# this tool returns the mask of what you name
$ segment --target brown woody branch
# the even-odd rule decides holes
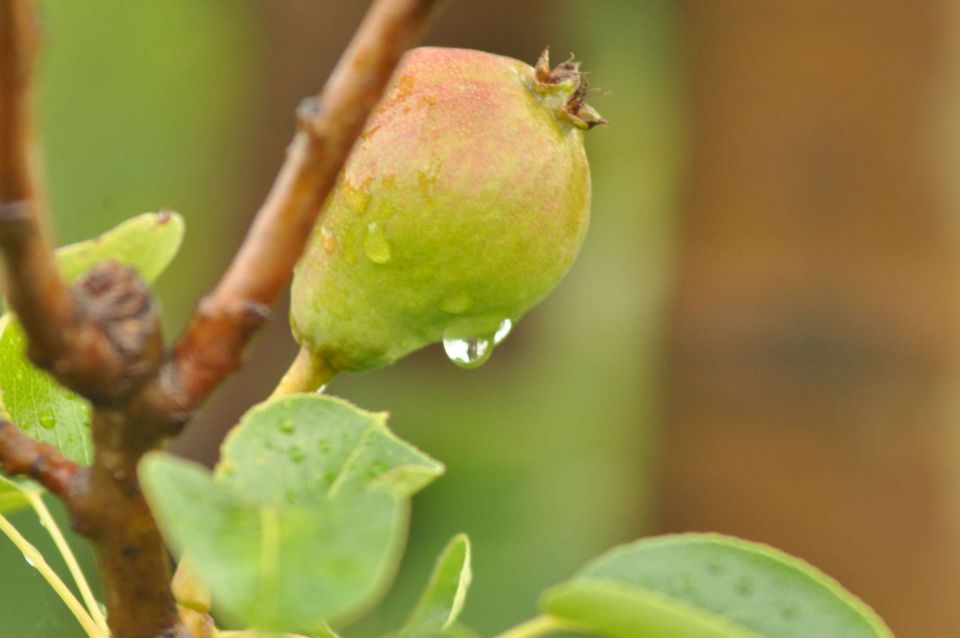
[[[82,474],[81,469],[53,446],[35,441],[16,426],[6,421],[0,420],[0,464],[8,476],[26,476],[38,482],[66,502],[70,501],[77,487],[78,481]]]
[[[156,410],[183,419],[211,393],[223,379],[241,365],[243,351],[287,283],[325,201],[369,115],[381,97],[401,55],[421,37],[439,0],[376,0],[320,95],[305,102],[300,110],[300,130],[289,147],[285,161],[244,242],[214,291],[201,302],[148,397]]]
[[[28,336],[30,357],[38,365],[49,370],[65,385],[89,398],[112,398],[128,389],[126,383],[117,388],[118,378],[126,375],[125,362],[116,345],[70,290],[60,275],[48,232],[34,142],[32,97],[33,69],[39,43],[39,34],[31,0],[0,0],[0,243],[6,268],[6,294]]]
[[[48,232],[34,155],[31,100],[32,70],[39,40],[31,0],[0,0],[0,246],[6,263],[7,296],[27,335],[31,359],[93,403],[94,462],[91,469],[79,468],[52,447],[34,441],[8,423],[0,422],[0,463],[6,473],[31,475],[68,503],[77,529],[94,544],[107,598],[108,618],[113,638],[187,638],[190,632],[179,622],[170,589],[170,576],[164,544],[137,482],[136,467],[143,454],[184,423],[196,406],[241,362],[243,350],[285,286],[327,196],[367,118],[381,96],[401,55],[422,33],[439,0],[376,0],[321,95],[306,102],[299,115],[301,127],[288,150],[287,158],[242,247],[215,290],[203,300],[171,355],[165,361],[155,308],[148,290],[130,269],[110,263],[97,266],[71,289],[60,277]]]

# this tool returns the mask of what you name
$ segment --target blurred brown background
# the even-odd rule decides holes
[[[953,1],[624,0],[529,2],[452,0],[427,42],[480,49],[533,61],[546,43],[559,58],[572,49],[592,73],[592,102],[613,124],[586,136],[594,178],[593,223],[580,259],[554,295],[524,319],[483,369],[460,372],[434,346],[386,370],[338,379],[328,389],[367,408],[390,410],[395,430],[449,465],[448,474],[416,500],[409,551],[393,594],[347,636],[376,636],[394,627],[416,596],[435,555],[453,532],[467,531],[475,542],[475,581],[463,619],[487,636],[534,613],[537,594],[610,545],[665,530],[719,530],[775,544],[820,566],[879,609],[901,638],[952,636],[960,624],[960,556],[957,375],[960,362],[960,125],[960,3]],[[324,81],[367,3],[332,0],[154,0],[44,1],[48,34],[42,109],[49,180],[60,240],[84,239],[139,211],[172,208],[186,216],[189,231],[180,258],[159,285],[171,335],[223,267],[269,185],[293,130],[295,105]],[[222,432],[253,402],[267,395],[294,353],[282,308],[241,372],[221,391],[175,448],[188,456],[212,463]],[[59,603],[8,544],[0,544],[0,636],[80,636]]]

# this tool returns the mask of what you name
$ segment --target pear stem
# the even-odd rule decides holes
[[[296,393],[310,393],[318,391],[336,375],[336,371],[322,358],[314,356],[302,347],[290,367],[272,393],[268,399],[272,399]]]

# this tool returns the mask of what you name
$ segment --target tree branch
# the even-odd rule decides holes
[[[6,264],[7,295],[27,335],[31,359],[94,403],[92,431],[95,451],[92,468],[81,470],[52,447],[36,442],[8,423],[0,422],[0,461],[6,471],[35,477],[69,504],[77,531],[92,540],[107,597],[109,626],[115,638],[186,638],[190,633],[179,620],[171,591],[168,559],[165,546],[137,481],[136,467],[143,454],[185,421],[193,410],[240,362],[245,345],[269,314],[269,308],[285,286],[327,196],[370,112],[379,100],[402,53],[418,39],[438,0],[376,0],[320,96],[307,101],[300,112],[300,129],[289,148],[287,158],[242,247],[215,290],[202,301],[170,357],[164,358],[156,311],[149,291],[132,270],[113,263],[99,264],[70,289],[60,276],[48,233],[35,165],[31,109],[31,72],[38,42],[32,0],[0,0],[0,244]]]
[[[117,378],[126,374],[123,353],[61,278],[47,227],[34,140],[32,98],[34,64],[40,40],[32,0],[0,0],[0,243],[6,268],[6,294],[28,337],[30,358],[39,366],[48,370],[66,386],[93,400],[128,390],[128,384],[117,387]]]
[[[59,274],[46,228],[40,221],[42,209],[39,199],[33,141],[32,72],[39,42],[39,36],[31,1],[25,0],[0,0],[0,237],[7,268],[7,286],[10,300],[27,329],[33,349],[54,354],[64,349],[64,332],[60,327],[71,322],[74,312],[72,299]]]
[[[0,464],[8,476],[25,476],[37,481],[68,504],[72,501],[80,474],[80,468],[53,446],[36,441],[10,422],[0,420]]]
[[[224,378],[240,366],[245,345],[268,316],[269,309],[285,287],[327,197],[369,115],[381,97],[402,54],[419,39],[439,2],[435,0],[376,0],[320,95],[304,102],[299,113],[301,127],[287,151],[287,157],[241,248],[213,292],[202,301],[177,345],[170,361],[163,367],[150,399],[161,411],[184,418],[215,389]]]

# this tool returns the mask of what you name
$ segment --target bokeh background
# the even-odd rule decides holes
[[[586,135],[594,178],[593,221],[580,260],[552,297],[528,315],[482,369],[461,372],[433,346],[386,370],[334,380],[328,391],[391,414],[394,429],[448,465],[448,474],[416,499],[408,553],[393,592],[376,612],[347,631],[348,636],[377,636],[395,626],[412,604],[437,552],[454,532],[467,531],[475,543],[475,579],[463,619],[486,636],[535,614],[536,595],[612,544],[663,531],[719,530],[775,544],[822,567],[878,608],[901,638],[952,636],[960,622],[960,463],[958,458],[960,303],[960,5],[954,0],[807,0],[527,0],[453,0],[426,42],[487,50],[533,62],[546,43],[558,58],[573,50],[591,73],[592,103],[613,124]],[[48,39],[40,103],[50,197],[60,243],[87,238],[138,212],[172,208],[185,216],[189,231],[179,259],[158,285],[170,334],[175,334],[202,292],[213,285],[271,182],[293,130],[295,104],[321,86],[367,4],[342,0],[42,0]],[[211,464],[225,428],[272,387],[294,353],[282,308],[257,342],[246,368],[222,389],[174,449]],[[0,637],[80,637],[60,603],[8,543],[0,542]],[[43,532],[24,513],[15,520],[44,548]]]

